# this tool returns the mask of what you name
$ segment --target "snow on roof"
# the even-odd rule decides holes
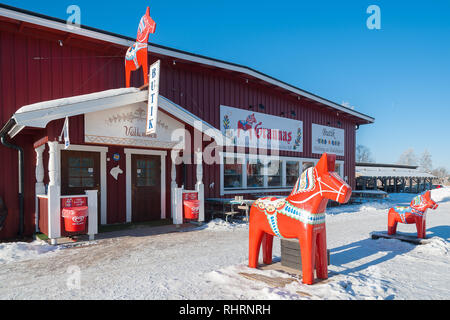
[[[24,106],[17,110],[16,114],[47,109],[59,107],[67,105],[95,100],[108,97],[111,97],[124,94],[137,92],[141,90],[135,88],[124,88],[114,89],[82,95],[41,102],[29,105]]]
[[[424,178],[434,178],[435,176],[425,172],[415,169],[392,167],[355,166],[356,177],[410,177],[419,178],[417,177]]]

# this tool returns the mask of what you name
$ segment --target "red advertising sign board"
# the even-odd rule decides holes
[[[76,207],[87,206],[87,197],[69,197],[65,198],[62,198],[61,201],[61,208],[72,207]]]
[[[183,200],[198,200],[198,193],[196,192],[183,192]]]

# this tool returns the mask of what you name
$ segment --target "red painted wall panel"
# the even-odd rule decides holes
[[[7,22],[0,22],[0,63],[1,67],[0,80],[0,125],[4,125],[16,110],[24,105],[42,101],[122,87],[124,86],[124,67],[123,58],[126,48],[104,46],[100,49],[90,49],[89,40],[65,41],[62,47],[54,40],[55,36],[49,37],[24,34],[10,26],[1,28]],[[160,93],[169,99],[218,128],[220,127],[220,104],[245,109],[252,105],[254,111],[303,121],[304,131],[304,144],[302,153],[280,151],[280,156],[295,156],[307,158],[320,158],[311,152],[311,122],[336,127],[340,120],[346,132],[345,145],[345,157],[336,157],[340,160],[345,160],[345,173],[348,177],[350,184],[354,185],[354,157],[355,137],[354,122],[320,107],[305,99],[299,100],[283,92],[257,82],[249,76],[204,67],[200,65],[177,60],[174,66],[172,57],[159,57],[162,61]],[[17,152],[6,148],[0,145],[0,196],[4,197],[9,213],[5,228],[0,233],[0,239],[13,237],[17,234],[18,226],[17,173]],[[34,230],[34,169],[35,155],[32,144],[44,135],[40,129],[34,135],[32,130],[27,135],[21,134],[12,141],[24,147],[27,167],[25,176],[26,184],[26,229],[28,234]],[[108,174],[108,223],[125,222],[125,174],[119,175],[119,181],[113,181],[112,177]],[[206,197],[220,197],[220,169],[218,165],[205,165],[203,179],[205,186]],[[70,117],[70,136],[72,144],[84,144],[84,116]],[[187,165],[186,170],[186,181],[182,181],[182,166],[177,166],[177,181],[179,185],[184,183],[187,188],[192,189],[196,181],[195,165]],[[64,119],[50,122],[44,132],[51,141],[59,137]],[[166,182],[168,198],[167,214],[170,215],[170,160],[168,156],[167,163],[167,178]],[[142,72],[138,71],[132,74],[132,85],[139,87],[142,83]],[[116,151],[123,152],[123,147],[109,147],[108,158]],[[121,167],[125,172],[125,158],[122,152]],[[48,159],[48,147],[44,153],[44,162]],[[150,64],[157,58],[150,53]],[[258,109],[259,104],[264,104],[265,110]],[[108,166],[108,173],[113,162],[109,161]],[[295,116],[290,115],[292,110],[296,112]],[[192,136],[194,130],[188,126]],[[214,181],[214,189],[209,187]]]

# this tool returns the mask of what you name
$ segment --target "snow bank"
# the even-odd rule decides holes
[[[248,228],[248,224],[244,223],[228,222],[219,218],[217,218],[212,220],[205,225],[200,228],[203,229],[214,231],[227,231],[239,229],[239,230],[246,229]]]
[[[39,256],[48,252],[54,251],[60,249],[56,246],[52,246],[43,241],[36,240],[30,243],[20,242],[4,243],[0,244],[0,264],[10,263],[12,262],[33,259],[39,257]]]
[[[447,202],[450,201],[450,187],[446,187],[442,188],[436,189],[431,190],[431,197],[434,201],[439,203],[443,202]]]

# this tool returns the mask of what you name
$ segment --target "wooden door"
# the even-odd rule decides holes
[[[98,209],[98,224],[101,220],[100,213],[100,153],[98,152],[72,151],[67,151],[61,150],[61,195],[84,195],[86,190],[98,190],[98,201],[97,205]]]
[[[139,155],[135,154],[131,156],[132,198],[132,222],[141,222],[161,219],[161,157],[152,155]]]

